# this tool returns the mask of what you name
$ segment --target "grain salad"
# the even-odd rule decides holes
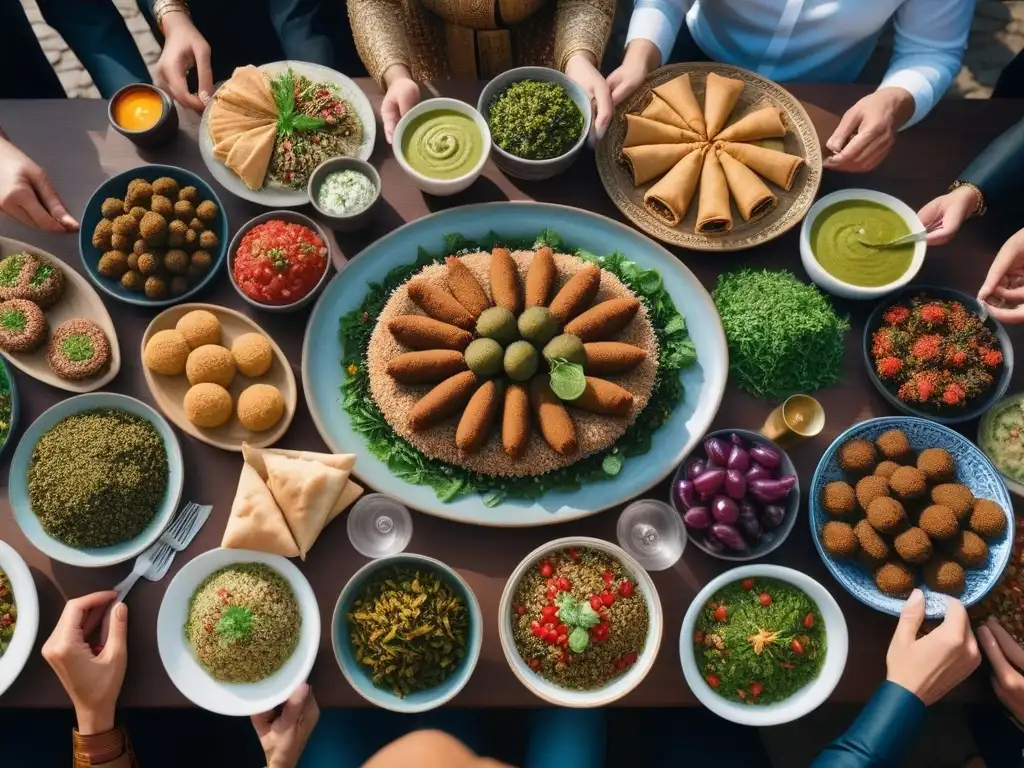
[[[0,658],[7,652],[13,638],[17,622],[17,609],[12,585],[9,578],[1,568],[0,571]]]
[[[548,554],[527,570],[514,592],[511,621],[518,654],[536,674],[563,688],[584,691],[600,688],[624,674],[636,663],[646,644],[649,627],[649,607],[632,574],[610,555],[590,548],[569,548]]]
[[[244,563],[230,565],[217,570],[201,583],[192,596],[184,631],[202,666],[216,680],[231,683],[256,683],[270,677],[286,663],[297,647],[302,627],[302,619],[298,602],[289,583],[273,569],[260,563]]]

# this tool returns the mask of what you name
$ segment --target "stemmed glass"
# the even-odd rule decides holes
[[[640,565],[648,571],[662,571],[675,564],[683,554],[687,541],[687,532],[680,516],[669,504],[652,499],[643,499],[632,503],[624,509],[617,521],[617,538],[620,546],[637,560]]]
[[[375,559],[397,554],[405,550],[411,540],[413,528],[412,518],[407,508],[396,500],[383,494],[373,493],[362,497],[353,507],[347,515],[347,531],[350,542],[357,551],[368,558]]]

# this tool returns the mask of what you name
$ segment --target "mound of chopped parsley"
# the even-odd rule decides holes
[[[684,393],[679,372],[696,361],[696,349],[687,332],[686,321],[675,306],[657,271],[642,268],[617,251],[603,256],[569,246],[552,230],[543,230],[534,241],[504,237],[492,232],[477,242],[468,240],[458,234],[446,235],[444,253],[431,253],[421,247],[415,261],[392,269],[380,283],[371,283],[361,306],[340,318],[342,361],[345,379],[341,387],[341,404],[350,417],[353,429],[364,437],[371,452],[388,466],[396,477],[410,483],[430,486],[441,500],[446,502],[474,493],[482,495],[485,506],[493,507],[508,499],[537,499],[549,491],[575,490],[580,486],[618,475],[628,457],[644,454],[651,448],[652,433],[666,421]],[[569,466],[538,476],[518,478],[491,477],[429,457],[394,432],[371,396],[369,376],[365,375],[367,351],[376,320],[393,291],[426,265],[443,262],[446,256],[493,250],[498,244],[512,250],[534,250],[546,245],[556,252],[570,253],[615,275],[645,304],[658,340],[658,372],[648,404],[615,445],[584,458]]]

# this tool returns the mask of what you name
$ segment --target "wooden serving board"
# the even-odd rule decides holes
[[[21,252],[33,253],[47,258],[60,268],[65,278],[63,295],[56,304],[44,311],[49,327],[49,332],[65,321],[76,318],[85,318],[95,323],[105,332],[110,344],[111,356],[109,364],[98,376],[74,381],[61,378],[51,368],[47,360],[47,344],[32,352],[14,352],[0,351],[1,355],[15,367],[30,376],[53,387],[76,393],[86,393],[102,388],[118,374],[121,360],[116,331],[102,299],[87,279],[60,259],[47,252],[17,240],[0,237],[0,259]]]
[[[234,310],[206,303],[190,303],[171,307],[155,317],[145,331],[140,348],[141,359],[148,341],[157,331],[173,329],[182,316],[193,310],[206,310],[217,316],[221,323],[222,335],[221,344],[229,349],[234,339],[246,333],[256,332],[268,339],[275,359],[267,373],[257,378],[249,378],[238,372],[228,389],[235,404],[240,393],[251,384],[264,383],[274,385],[281,393],[285,403],[285,411],[278,423],[271,429],[264,432],[254,432],[243,427],[234,414],[226,424],[216,428],[204,428],[194,425],[186,416],[183,405],[184,396],[191,387],[184,373],[177,376],[166,376],[153,372],[143,364],[145,378],[155,403],[168,419],[185,432],[200,440],[223,450],[241,452],[243,442],[258,448],[269,447],[278,441],[289,428],[297,406],[297,387],[294,375],[285,355],[272,337],[250,318]]]

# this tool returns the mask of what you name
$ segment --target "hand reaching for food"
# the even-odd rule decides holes
[[[978,298],[985,303],[990,314],[1002,322],[1013,324],[1024,322],[1024,228],[1009,238],[1000,249],[989,270],[986,279],[978,293]]]
[[[977,207],[978,197],[970,186],[961,186],[946,194],[929,201],[917,214],[926,229],[937,223],[937,227],[929,232],[927,239],[928,245],[942,245],[952,240],[963,224],[970,218]]]
[[[0,210],[26,226],[56,233],[75,232],[78,228],[78,223],[69,213],[45,171],[0,133]]]
[[[844,114],[836,130],[826,143],[826,148],[834,154],[825,159],[823,164],[827,169],[849,172],[864,172],[872,170],[882,162],[894,145],[898,129],[913,115],[914,103],[912,95],[903,88],[887,87],[878,90],[860,100]]]
[[[574,55],[570,58],[565,67],[565,74],[579,85],[595,105],[593,124],[593,138],[600,138],[604,133],[612,117],[613,109],[609,84],[600,74],[590,54],[581,52]]]
[[[661,54],[656,45],[648,40],[639,38],[631,41],[628,45],[621,65],[608,76],[607,83],[610,89],[612,105],[616,106],[626,99],[640,87],[650,72],[661,65]]]
[[[169,90],[176,101],[185,106],[201,112],[209,101],[214,91],[211,63],[211,50],[209,44],[192,22],[187,13],[167,13],[163,20],[164,46],[156,67],[158,80]],[[193,67],[197,70],[198,94],[190,93],[186,78],[188,73]]]
[[[1024,673],[1024,651],[1005,630],[994,617],[990,617],[984,626],[980,627],[977,632],[978,641],[992,667],[991,682],[996,695],[1018,721],[1024,721]]]
[[[293,693],[283,706],[280,712],[272,711],[252,716],[251,720],[265,752],[268,768],[296,768],[305,746],[319,719],[319,707],[309,685],[303,682]]]
[[[393,141],[395,128],[400,119],[420,101],[420,90],[418,85],[412,78],[408,68],[403,65],[394,65],[388,69],[384,77],[387,88],[381,107],[381,115],[385,133],[385,137],[389,144]]]

